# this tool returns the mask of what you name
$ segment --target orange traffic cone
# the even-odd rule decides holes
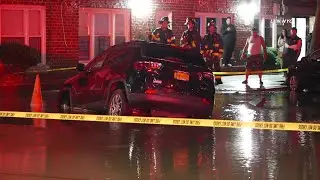
[[[42,100],[42,96],[41,87],[39,74],[37,74],[34,87],[32,96],[31,103],[30,105],[33,106],[41,106],[41,108],[43,104]]]
[[[43,104],[41,88],[40,78],[39,74],[37,74],[33,91],[31,102],[30,107],[31,105],[31,111],[34,112],[43,112]],[[47,125],[46,124],[45,120],[39,119],[33,119],[35,128],[36,127],[40,127],[43,128]]]

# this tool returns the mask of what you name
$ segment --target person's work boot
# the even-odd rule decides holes
[[[260,85],[263,85],[263,81],[261,79],[260,81]]]
[[[243,84],[247,84],[248,82],[249,81],[245,80],[241,83]]]
[[[222,84],[223,84],[222,80],[221,79],[217,79],[216,82],[217,85]]]

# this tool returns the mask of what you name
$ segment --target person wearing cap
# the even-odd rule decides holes
[[[186,25],[188,29],[187,30],[183,32],[180,42],[181,47],[183,48],[192,49],[196,49],[200,51],[201,37],[199,32],[196,28],[196,22],[194,18],[187,18],[186,21],[185,25]]]
[[[216,28],[215,23],[212,21],[207,24],[207,33],[204,37],[202,41],[201,49],[201,53],[206,60],[207,64],[209,68],[213,68],[215,72],[221,72],[220,61],[222,56],[223,50],[223,46],[221,36],[216,32]],[[216,76],[216,83],[218,84],[222,84],[221,77]]]
[[[168,27],[168,26],[170,23],[169,18],[167,17],[162,17],[160,21],[157,23],[161,26],[160,27],[154,30],[151,35],[151,40],[152,42],[156,42],[166,44],[175,44],[175,37],[173,35],[172,29],[171,31]]]
[[[285,47],[286,52],[283,57],[283,68],[292,68],[293,66],[297,61],[299,57],[301,52],[302,42],[301,38],[297,36],[297,30],[294,26],[291,30],[290,36],[288,37],[286,42]],[[286,82],[283,84],[287,84],[288,83],[288,79],[286,78]],[[285,73],[285,75],[287,78],[287,73]]]
[[[265,42],[262,36],[258,35],[257,29],[253,28],[251,32],[251,36],[247,38],[246,42],[241,58],[246,60],[247,61],[246,66],[245,80],[241,83],[246,84],[248,83],[248,78],[254,68],[257,72],[258,70],[258,74],[260,81],[260,85],[263,85],[262,76],[262,71],[263,59],[266,60],[267,58],[267,52]],[[263,49],[263,56],[262,58],[261,51],[262,47]],[[247,56],[248,53],[248,58]]]

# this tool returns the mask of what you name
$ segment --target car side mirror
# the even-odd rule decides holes
[[[81,63],[78,63],[76,69],[81,72],[84,71],[85,71],[85,65]]]

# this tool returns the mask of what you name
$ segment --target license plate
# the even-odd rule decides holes
[[[175,71],[174,74],[174,78],[178,80],[185,81],[189,81],[189,73],[180,71]]]

